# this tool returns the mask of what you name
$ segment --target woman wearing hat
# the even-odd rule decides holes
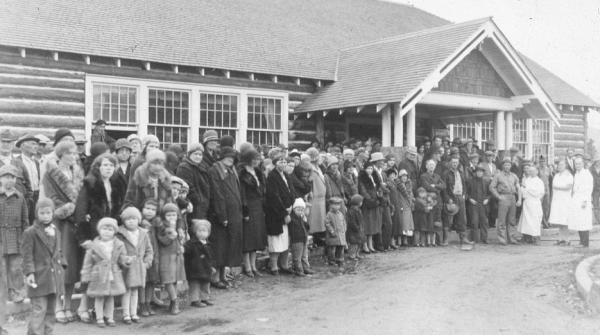
[[[142,142],[142,151],[137,155],[135,160],[132,164],[131,171],[131,175],[134,175],[135,171],[142,165],[147,161],[146,158],[147,153],[153,150],[160,149],[160,142],[157,136],[149,134],[143,137]]]
[[[243,245],[244,273],[249,277],[260,276],[256,266],[256,252],[260,250],[264,250],[267,244],[267,237],[265,223],[265,215],[264,211],[266,186],[265,182],[265,178],[259,166],[262,162],[260,154],[252,148],[245,151],[241,156],[239,173],[240,187],[242,199],[244,220],[243,233],[244,238]]]
[[[325,176],[326,194],[326,201],[334,197],[342,198],[344,201],[341,205],[341,209],[342,213],[346,214],[346,210],[345,201],[346,197],[342,180],[341,174],[339,170],[339,160],[334,156],[330,156],[327,161],[327,168]]]
[[[419,181],[419,187],[423,187],[427,192],[436,194],[438,201],[432,210],[434,220],[441,220],[442,201],[441,200],[441,192],[446,189],[446,185],[439,174],[435,173],[437,162],[430,159],[425,162],[426,172],[421,175]],[[448,246],[449,227],[444,227],[442,233],[437,228],[436,234],[438,237],[438,244],[444,246]]]
[[[369,162],[359,174],[358,181],[358,186],[359,194],[364,198],[362,208],[365,227],[365,234],[367,237],[367,241],[363,247],[363,251],[366,253],[376,252],[373,245],[373,235],[380,234],[381,232],[382,221],[381,202],[381,180],[376,172],[374,172],[374,166]]]
[[[326,192],[325,177],[319,166],[324,162],[318,150],[314,148],[310,148],[305,152],[309,156],[312,170],[310,178],[312,181],[312,193],[310,198],[310,212],[309,217],[310,233],[319,241],[324,237],[325,227],[324,223],[326,214]]]
[[[65,291],[63,304],[57,303],[56,314],[57,322],[64,323],[76,320],[72,311],[71,301],[75,283],[80,282],[80,270],[83,260],[83,252],[76,238],[76,227],[75,206],[83,181],[83,172],[77,163],[78,157],[77,148],[73,141],[61,141],[56,146],[54,152],[58,159],[58,163],[49,162],[49,167],[42,180],[45,196],[53,201],[55,207],[54,216],[61,235],[62,251],[69,266],[64,273],[64,279]],[[82,300],[81,309],[88,309]]]
[[[123,208],[131,206],[135,207],[141,211],[144,203],[147,199],[153,199],[157,201],[159,209],[163,207],[165,203],[173,202],[171,191],[171,183],[170,176],[165,168],[166,156],[160,149],[155,149],[147,152],[144,158],[145,162],[133,173],[128,186],[124,201]]]
[[[188,198],[193,206],[192,219],[206,219],[209,206],[210,196],[210,185],[208,173],[210,167],[203,161],[204,151],[203,144],[197,143],[189,145],[186,157],[185,156],[177,169],[176,175],[185,181],[189,186]]]

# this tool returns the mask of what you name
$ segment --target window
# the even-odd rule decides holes
[[[471,138],[475,138],[476,136],[476,123],[471,122],[467,122],[469,123],[454,124],[453,131],[453,138],[458,138],[462,139]]]
[[[533,159],[538,160],[540,156],[544,156],[548,162],[549,161],[551,137],[551,125],[550,120],[532,120],[533,138]]]
[[[480,123],[481,130],[481,134],[482,148],[484,151],[489,149],[488,143],[491,142],[495,142],[495,122],[493,121],[484,121]]]
[[[238,119],[238,95],[232,95],[205,93],[200,93],[200,138],[202,138],[203,133],[207,130],[211,129],[216,130],[219,136],[230,135],[237,139]]]
[[[181,91],[164,89],[149,89],[149,99],[148,110],[149,114],[148,125],[148,133],[156,135],[161,142],[161,148],[165,149],[172,144],[177,144],[182,146],[185,150],[188,142],[189,120],[189,93],[185,91]]]
[[[281,129],[282,99],[264,97],[248,96],[248,127],[247,138],[248,142],[258,145],[264,145],[275,146],[279,144]]]
[[[527,119],[514,119],[513,122],[513,145],[520,150],[523,155],[527,156],[528,152],[527,151]]]
[[[137,87],[115,85],[93,84],[93,121],[101,119],[107,122],[107,125],[114,126],[137,127]]]

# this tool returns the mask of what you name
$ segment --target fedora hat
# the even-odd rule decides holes
[[[371,156],[370,162],[374,162],[381,161],[385,160],[385,159],[384,155],[380,152],[374,152],[376,153],[372,153]]]

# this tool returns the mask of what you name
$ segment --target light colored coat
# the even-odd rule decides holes
[[[327,214],[325,219],[326,235],[326,244],[329,246],[347,246],[346,238],[346,234],[347,226],[345,216],[340,209],[340,211],[336,212],[335,213],[331,211]]]
[[[81,282],[88,283],[87,295],[91,297],[118,296],[126,292],[121,266],[125,267],[126,250],[124,244],[117,238],[113,239],[113,249],[109,258],[101,247],[99,238],[95,238],[90,248],[86,252],[83,265],[81,272]]]
[[[525,178],[523,182],[522,194],[523,198],[522,213],[519,222],[518,231],[523,234],[531,235],[536,237],[541,235],[541,227],[543,216],[543,211],[541,201],[545,193],[545,188],[542,180],[538,177],[531,178]]]
[[[148,234],[143,229],[139,229],[139,234],[137,244],[134,244],[130,237],[130,235],[125,227],[121,226],[117,232],[117,236],[124,244],[128,256],[135,256],[128,268],[124,269],[124,277],[126,288],[145,287],[147,270],[151,267],[153,259],[153,249]]]
[[[575,173],[574,178],[574,182],[572,195],[571,208],[569,212],[568,223],[569,229],[579,231],[588,231],[592,229],[593,219],[592,202],[593,182],[593,178],[590,172],[586,169],[582,169],[581,171]]]
[[[310,212],[309,219],[310,233],[325,232],[325,217],[327,213],[326,208],[326,191],[325,178],[321,171],[317,170],[318,168],[313,165],[310,177],[312,181],[312,196],[310,202]]]
[[[563,172],[555,175],[552,182],[552,192],[551,213],[548,222],[552,224],[561,225],[567,225],[568,217],[570,216],[571,204],[571,196],[573,184],[573,176],[566,168]]]

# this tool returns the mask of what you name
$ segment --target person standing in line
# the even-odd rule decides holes
[[[22,161],[13,156],[12,152],[13,150],[15,139],[10,130],[6,129],[0,133],[0,167],[7,165],[11,165],[15,167],[17,172],[15,188],[23,195],[29,205],[33,196],[30,179],[27,169],[23,164]]]
[[[600,156],[595,158],[591,168],[589,169],[594,181],[594,186],[592,196],[592,200],[594,216],[594,224],[600,224]]]
[[[26,134],[19,138],[15,144],[16,147],[20,149],[22,155],[20,155],[14,159],[20,162],[25,169],[32,192],[32,195],[28,202],[29,214],[29,218],[30,222],[33,222],[35,218],[35,206],[39,198],[40,178],[40,170],[39,163],[36,158],[38,153],[39,139],[31,135]]]
[[[530,166],[526,171],[526,176],[523,181],[520,191],[523,199],[522,209],[522,214],[519,221],[518,230],[523,236],[523,239],[526,243],[539,244],[539,238],[541,235],[541,228],[543,217],[543,210],[541,201],[545,192],[545,188],[543,182],[538,176],[538,169],[534,166]]]
[[[486,210],[490,199],[489,184],[490,182],[484,179],[485,168],[481,165],[476,167],[475,174],[468,182],[468,188],[467,192],[468,196],[468,205],[470,208],[469,213],[471,217],[472,231],[472,240],[476,243],[480,243],[487,244],[488,230],[488,223]]]
[[[359,193],[363,198],[363,204],[362,208],[364,221],[364,229],[366,237],[366,241],[363,247],[363,252],[367,254],[376,252],[373,245],[373,236],[381,233],[382,217],[381,209],[380,205],[382,200],[380,195],[381,181],[378,176],[374,171],[374,167],[371,162],[366,164],[364,170],[360,171],[358,179],[358,187]]]
[[[582,156],[576,156],[573,161],[574,167],[575,168],[573,189],[572,194],[570,215],[567,220],[569,229],[578,231],[580,239],[580,245],[577,247],[589,247],[589,233],[592,228],[593,215],[592,206],[593,178],[591,174],[584,166],[584,162]]]
[[[565,160],[560,160],[557,164],[557,171],[552,180],[552,199],[550,216],[548,221],[551,224],[559,226],[559,238],[556,244],[559,245],[570,245],[569,241],[568,218],[570,214],[571,195],[573,186],[573,176],[567,168],[567,164]]]
[[[326,187],[324,174],[320,168],[323,160],[316,148],[310,148],[305,152],[309,157],[312,168],[310,179],[312,182],[312,190],[309,196],[309,202],[308,206],[310,210],[309,216],[310,234],[312,234],[316,244],[324,245],[324,237],[325,227],[324,225],[326,213]]]
[[[509,244],[518,244],[515,228],[516,224],[516,207],[521,205],[521,195],[519,191],[519,181],[517,175],[511,172],[512,160],[508,157],[502,161],[502,171],[498,172],[493,178],[490,184],[490,192],[498,201],[498,208],[497,229],[499,242],[504,245]]]
[[[447,217],[447,220],[452,220],[452,222],[447,222],[447,225],[457,232],[459,236],[460,245],[471,245],[474,243],[467,238],[465,198],[466,192],[466,186],[464,174],[459,169],[459,157],[452,157],[450,161],[449,168],[446,172],[443,178],[446,188],[442,194],[445,204],[452,203],[457,204],[459,211],[455,215]]]

